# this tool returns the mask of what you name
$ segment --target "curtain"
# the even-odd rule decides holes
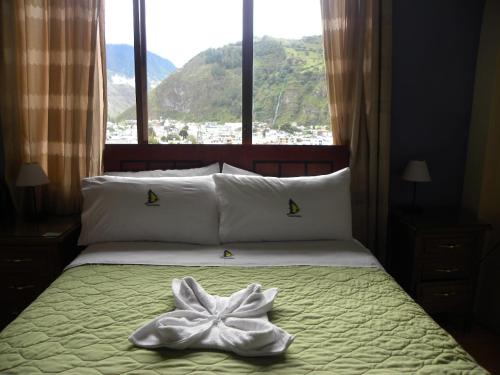
[[[351,188],[353,219],[353,235],[376,253],[380,260],[385,261],[385,250],[388,207],[389,157],[390,71],[390,30],[391,2],[382,0],[321,0],[325,65],[332,131],[335,144],[346,145],[350,147]]]
[[[0,91],[2,95],[0,107],[0,117],[4,142],[6,180],[14,194],[14,183],[21,164],[25,162],[38,162],[45,171],[50,180],[44,201],[49,212],[60,214],[78,212],[81,204],[80,191],[80,182],[83,177],[99,174],[101,170],[101,158],[104,139],[106,113],[104,45],[104,0],[19,0],[1,2],[1,46]]]

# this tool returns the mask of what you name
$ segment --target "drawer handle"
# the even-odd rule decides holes
[[[2,262],[7,263],[18,263],[33,262],[33,259],[31,258],[16,258],[12,259],[2,259]]]
[[[14,286],[9,286],[10,289],[14,289],[18,291],[21,291],[27,289],[31,289],[35,287],[35,285],[29,284],[28,285]]]
[[[434,296],[445,297],[455,296],[458,293],[454,292],[442,292],[440,293],[433,293]]]
[[[459,248],[463,245],[459,244],[455,244],[451,243],[449,244],[443,244],[439,245],[440,248],[453,249]]]
[[[460,268],[437,268],[433,270],[436,272],[447,273],[459,272]]]

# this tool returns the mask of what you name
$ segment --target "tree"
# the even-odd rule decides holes
[[[187,140],[188,138],[188,141],[192,144],[197,144],[197,139],[192,135],[188,135]]]
[[[176,141],[180,140],[179,134],[178,136],[176,133],[169,133],[167,136],[167,141]]]
[[[183,139],[185,140],[188,136],[189,135],[188,132],[189,128],[187,125],[185,126],[180,130],[179,135]]]
[[[280,128],[280,130],[291,134],[295,133],[298,129],[289,123],[284,123]]]
[[[148,130],[148,143],[151,144],[159,144],[159,139],[158,141],[157,136],[153,128],[149,127]]]

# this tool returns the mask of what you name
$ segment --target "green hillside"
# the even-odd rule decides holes
[[[135,83],[134,54],[134,46],[123,44],[106,44],[107,84],[108,110],[108,118],[112,121],[131,106],[135,104]],[[147,58],[148,88],[150,88],[156,85],[176,69],[172,62],[153,53],[148,51]]]
[[[117,84],[112,82],[112,80],[108,79],[107,86],[108,110],[108,118],[112,121],[122,112],[128,108],[129,108],[132,103],[135,103],[135,88],[128,84]],[[108,78],[110,73],[108,70]]]
[[[321,35],[295,40],[287,40],[265,37],[254,42],[254,121],[265,122],[277,128],[287,123],[296,122],[300,125],[328,124],[328,108],[324,75],[324,68]],[[198,54],[183,67],[170,75],[149,93],[149,115],[152,120],[160,117],[193,122],[241,122],[241,44],[232,44],[216,49],[209,49]],[[130,118],[136,107],[132,107],[120,115],[121,119]]]

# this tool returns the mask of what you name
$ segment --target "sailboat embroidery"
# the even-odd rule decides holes
[[[301,217],[301,215],[297,214],[300,212],[300,208],[296,202],[295,202],[291,199],[289,199],[289,211],[287,214],[287,216],[292,217]]]
[[[150,206],[160,206],[157,203],[159,200],[158,196],[150,189],[149,188],[147,195],[147,202],[145,202],[145,205]]]

